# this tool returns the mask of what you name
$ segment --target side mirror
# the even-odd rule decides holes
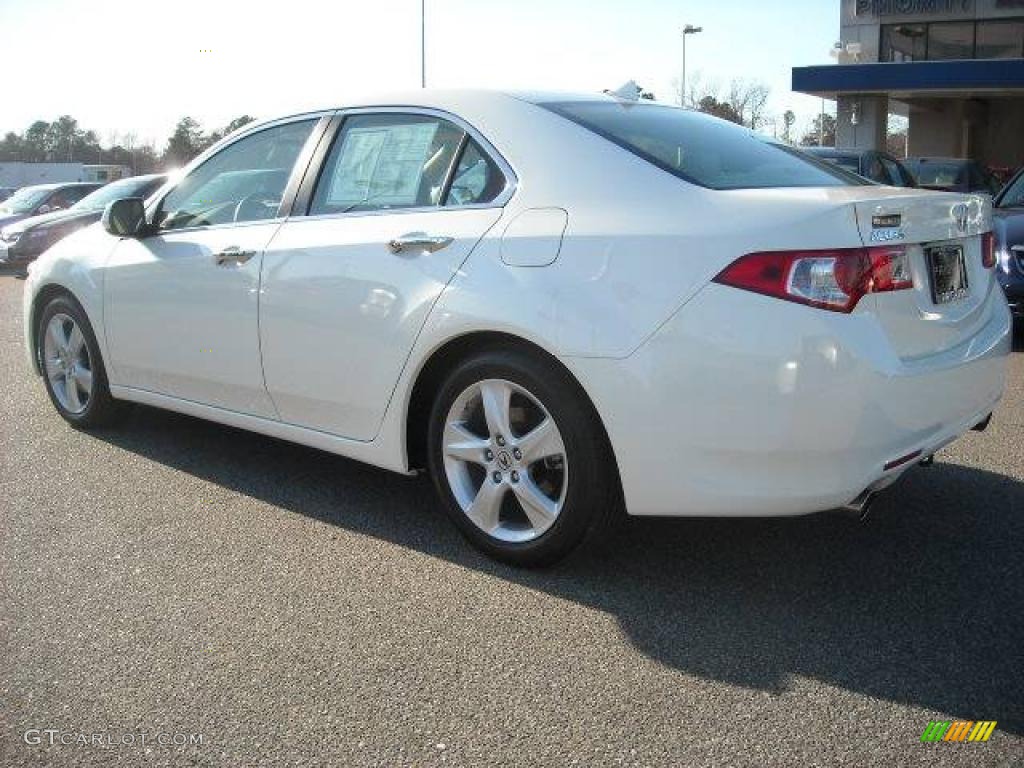
[[[112,202],[107,205],[101,219],[104,229],[111,234],[121,237],[138,237],[144,232],[146,224],[144,201],[140,198],[123,198]]]

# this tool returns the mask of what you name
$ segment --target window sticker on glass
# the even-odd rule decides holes
[[[424,166],[438,128],[436,121],[388,126],[373,126],[350,128],[345,134],[339,160],[336,166],[328,195],[328,204],[332,206],[353,206],[369,202],[381,207],[415,205],[419,193]]]

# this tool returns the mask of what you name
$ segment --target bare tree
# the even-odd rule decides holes
[[[726,101],[741,118],[743,124],[752,129],[756,130],[763,125],[766,117],[765,113],[770,90],[765,84],[738,79],[731,82],[728,96]]]
[[[742,80],[733,80],[723,95],[723,90],[717,81],[706,77],[700,70],[689,77],[685,96],[680,91],[680,79],[673,79],[673,88],[679,103],[689,108],[703,111],[746,126],[755,130],[765,125],[767,121],[767,105],[770,89],[764,84]]]
[[[887,131],[886,148],[889,153],[899,158],[906,158],[908,153],[908,137],[909,121],[904,117],[897,115],[889,115],[887,122]]]

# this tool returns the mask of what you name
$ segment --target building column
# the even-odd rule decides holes
[[[837,108],[837,147],[847,149],[870,150],[884,150],[886,146],[888,119],[888,95],[849,95],[839,97]]]
[[[919,99],[911,103],[908,139],[908,153],[913,156],[960,157],[965,155],[966,126],[965,101],[961,99]]]

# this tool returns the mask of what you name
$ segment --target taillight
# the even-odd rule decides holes
[[[735,261],[714,278],[714,282],[827,310],[850,313],[865,294],[909,289],[913,287],[908,254],[903,246],[879,246],[875,247],[824,250],[761,252],[748,254]]]
[[[982,263],[985,268],[993,268],[996,264],[995,241],[994,233],[991,231],[982,235]]]

